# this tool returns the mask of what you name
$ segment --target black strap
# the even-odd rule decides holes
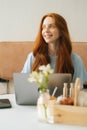
[[[6,82],[6,83],[10,81],[2,78],[0,78],[0,82]]]

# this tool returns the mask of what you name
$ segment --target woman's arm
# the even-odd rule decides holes
[[[32,63],[34,59],[33,53],[32,52],[30,53],[29,54],[27,57],[26,61],[22,70],[21,73],[30,73],[31,72],[32,64]]]

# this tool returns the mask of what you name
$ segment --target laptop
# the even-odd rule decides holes
[[[14,85],[15,95],[16,103],[19,105],[36,105],[38,97],[39,97],[38,86],[35,82],[29,82],[28,78],[29,76],[29,74],[23,73],[14,73],[13,77],[14,81]],[[57,85],[58,88],[55,94],[56,98],[57,97],[62,94],[63,90],[63,85],[66,81],[66,83],[70,83],[71,81],[71,74],[55,73],[54,73],[50,75],[49,80],[48,87],[50,91],[51,96],[52,94],[54,89]]]

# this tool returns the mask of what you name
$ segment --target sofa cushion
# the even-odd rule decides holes
[[[81,57],[86,68],[86,72],[87,70],[87,42],[74,42],[72,43],[73,47],[73,51],[81,56]]]
[[[13,78],[13,73],[16,72],[20,72],[22,69],[25,61],[28,54],[32,49],[32,44],[34,43],[30,42],[1,42],[0,45],[0,78],[1,78],[9,80]]]

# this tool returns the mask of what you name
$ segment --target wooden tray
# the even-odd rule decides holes
[[[59,105],[55,103],[52,101],[49,102],[50,114],[52,118],[53,116],[54,123],[58,123],[69,124],[76,125],[87,126],[87,107],[74,106],[66,105]]]

